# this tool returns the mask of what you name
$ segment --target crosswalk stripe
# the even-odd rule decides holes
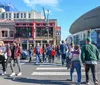
[[[39,76],[37,75],[42,76],[47,76],[45,75],[52,76],[61,76],[62,74],[62,76],[66,75],[69,76],[70,74],[70,72],[34,72],[30,75],[35,75]],[[75,73],[74,71],[73,75],[77,75],[76,71]],[[85,75],[85,72],[82,72],[82,75]]]
[[[57,68],[53,67],[48,67],[50,68],[46,67],[39,67],[35,69],[38,70],[67,70],[67,67],[55,67]],[[82,67],[81,70],[84,70],[84,67]]]

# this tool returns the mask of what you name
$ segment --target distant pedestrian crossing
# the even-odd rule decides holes
[[[68,67],[57,66],[53,64],[43,64],[45,65],[41,64],[43,65],[38,65],[40,66],[35,69],[37,70],[30,75],[37,76],[70,76],[70,73],[68,69],[66,68]],[[82,69],[82,75],[85,75],[84,67],[82,67],[81,71]],[[76,70],[73,74],[73,75],[77,75]]]

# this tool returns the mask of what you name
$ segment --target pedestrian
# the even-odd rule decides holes
[[[73,75],[74,69],[76,69],[77,75],[78,79],[77,77],[77,85],[80,85],[81,83],[81,56],[80,58],[81,52],[78,45],[75,45],[74,49],[71,53],[69,57],[70,61],[70,73],[71,81],[73,81]]]
[[[7,57],[6,64],[6,68],[7,70],[8,63],[11,61],[12,57],[11,58],[12,55],[10,43],[8,43],[7,46],[6,53],[7,51]],[[10,62],[10,64],[11,64],[11,63]]]
[[[0,60],[2,65],[3,71],[4,72],[0,75],[5,75],[6,73],[6,72],[5,59],[6,48],[3,41],[0,41]]]
[[[46,62],[46,45],[44,43],[42,49],[43,47],[43,53],[42,58],[43,56],[42,60],[43,58],[43,63]]]
[[[48,58],[48,62],[51,63],[52,56],[51,55],[52,45],[50,43],[47,48],[47,52]]]
[[[40,50],[41,48],[39,43],[38,42],[35,48],[34,47],[34,52],[36,55],[36,63],[37,65],[40,61],[41,62],[40,54]]]
[[[66,59],[66,53],[67,47],[63,40],[62,39],[62,44],[60,44],[60,51],[62,59],[62,66],[63,66]]]
[[[53,47],[51,52],[52,58],[52,63],[54,63],[54,59],[55,59],[56,52],[54,48]]]
[[[83,64],[85,68],[86,78],[86,84],[89,84],[89,70],[91,69],[93,79],[94,85],[99,85],[98,82],[96,74],[96,69],[97,61],[100,60],[100,55],[98,50],[96,46],[91,43],[91,39],[88,37],[86,40],[86,45],[82,48],[81,59]]]
[[[17,76],[21,76],[22,74],[20,61],[20,56],[22,52],[22,47],[20,47],[18,42],[16,41],[13,42],[14,46],[13,53],[14,51],[13,58],[11,61],[11,64],[10,64],[12,72],[13,73],[9,76],[14,76],[15,75],[14,66],[13,65],[15,62],[16,61],[18,67],[19,73],[18,72]]]
[[[67,46],[66,57],[66,66],[68,70],[70,67],[70,58],[69,60],[70,50],[68,44]]]
[[[32,58],[33,52],[32,45],[31,44],[28,51],[29,53],[29,62],[33,61],[32,60]]]

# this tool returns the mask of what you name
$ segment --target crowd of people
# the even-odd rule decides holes
[[[34,50],[30,45],[28,52],[29,52],[29,62],[33,61],[32,60],[33,53],[35,54],[36,60],[36,64],[41,63],[46,63],[44,62],[53,63],[55,62],[55,57],[59,58],[60,61],[61,59],[61,62],[62,66],[66,66],[66,68],[70,69],[70,80],[73,81],[73,73],[75,68],[77,72],[77,85],[80,85],[81,83],[81,74],[82,76],[81,72],[82,62],[85,69],[86,80],[86,84],[89,84],[89,70],[91,69],[92,74],[94,83],[94,85],[98,85],[98,82],[96,74],[96,69],[97,61],[100,60],[100,57],[99,52],[95,45],[91,44],[91,40],[92,39],[88,38],[86,40],[86,45],[82,46],[84,47],[81,47],[81,49],[79,45],[74,45],[73,41],[71,44],[71,45],[66,44],[63,40],[60,45],[54,46],[51,44],[45,45],[45,44],[41,47],[39,43],[38,42],[35,48],[34,46]],[[10,66],[12,73],[10,76],[14,76],[15,75],[14,66],[14,62],[16,62],[18,67],[19,73],[17,74],[18,76],[22,75],[21,67],[20,62],[20,56],[22,52],[22,48],[19,44],[18,42],[14,41],[12,45],[9,42],[6,47],[4,44],[5,43],[0,43],[0,58],[3,69],[3,71],[2,75],[5,75],[6,74],[6,70],[9,62],[10,64]],[[7,57],[6,64],[5,62],[5,53]]]

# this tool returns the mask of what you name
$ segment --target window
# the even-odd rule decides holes
[[[16,14],[14,12],[14,18],[16,18]]]
[[[23,18],[23,14],[21,12],[21,18]]]
[[[2,37],[8,37],[8,31],[2,31]]]
[[[9,18],[11,18],[11,13],[9,13]]]
[[[10,37],[14,37],[14,31],[10,31]]]
[[[2,18],[4,18],[4,13],[2,13]]]
[[[26,13],[24,13],[24,18],[26,18]]]
[[[29,12],[29,17],[30,19],[31,15]]]
[[[8,13],[6,13],[6,18],[8,18]]]
[[[18,37],[27,38],[31,38],[32,36],[32,28],[28,27],[29,28],[24,27],[26,28],[22,27],[24,28],[16,28],[16,35],[14,36]]]
[[[19,18],[19,13],[17,13],[17,18]]]

